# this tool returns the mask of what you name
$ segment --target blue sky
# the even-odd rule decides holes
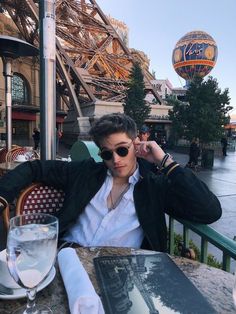
[[[150,71],[155,70],[157,79],[164,79],[168,78],[174,87],[185,86],[185,81],[177,75],[173,68],[171,59],[173,50],[178,40],[188,32],[195,30],[201,30],[206,32],[212,36],[216,42],[218,47],[218,58],[215,67],[209,74],[218,80],[219,86],[222,90],[229,87],[229,94],[231,98],[231,104],[235,109],[233,113],[236,113],[236,31],[236,0],[200,0],[196,1],[190,0],[148,0],[144,1],[134,0],[97,0],[97,2],[105,14],[109,14],[113,17],[126,23],[129,29],[129,47],[144,51],[148,56],[150,60]]]

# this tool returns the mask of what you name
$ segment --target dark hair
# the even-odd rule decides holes
[[[140,134],[145,133],[149,133],[150,131],[149,127],[145,125],[143,125],[140,130],[139,133],[142,133]]]
[[[95,122],[91,129],[90,129],[89,133],[93,140],[99,148],[99,146],[101,141],[106,137],[112,134],[117,133],[126,133],[132,140],[136,138],[137,134],[137,129],[136,124],[132,118],[124,114],[118,113],[111,113],[113,114],[108,114],[103,116]]]

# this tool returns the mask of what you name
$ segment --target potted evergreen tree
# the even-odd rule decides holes
[[[169,111],[170,119],[172,120],[173,132],[178,133],[179,136],[184,136],[191,141],[193,137],[199,138],[202,154],[202,166],[205,168],[212,168],[214,159],[214,150],[208,147],[210,142],[220,140],[224,131],[224,127],[229,121],[228,111],[231,110],[229,92],[226,88],[223,92],[218,86],[217,80],[210,76],[205,82],[202,78],[195,78],[191,83],[186,93],[186,100],[184,103],[177,100],[170,99],[169,102],[174,107]]]
[[[151,110],[151,106],[146,103],[145,98],[146,93],[145,90],[144,78],[141,67],[140,66],[138,62],[135,62],[132,67],[131,72],[128,83],[125,100],[123,105],[124,109],[124,113],[128,115],[133,118],[137,125],[138,129],[140,129],[145,122],[149,115]]]

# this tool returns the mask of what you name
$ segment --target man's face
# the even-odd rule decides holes
[[[126,133],[114,133],[101,141],[100,146],[101,151],[113,151],[112,158],[109,160],[103,160],[112,173],[114,177],[127,178],[133,174],[136,168],[136,161],[135,150],[133,140],[128,137]],[[120,156],[115,150],[119,147],[124,147],[128,148],[128,153],[125,157]]]
[[[146,133],[140,133],[139,135],[140,141],[148,141],[149,136],[150,136],[149,132],[144,132]]]

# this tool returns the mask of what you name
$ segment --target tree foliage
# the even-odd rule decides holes
[[[137,125],[138,129],[143,125],[145,121],[148,117],[151,110],[150,105],[147,104],[145,100],[145,90],[144,79],[140,65],[136,62],[133,66],[131,70],[131,72],[128,83],[128,87],[126,93],[125,102],[123,105],[124,109],[124,113],[128,115],[133,118]]]
[[[201,143],[207,143],[218,140],[220,139],[224,130],[224,125],[230,122],[229,121],[228,111],[231,110],[229,92],[227,88],[222,92],[218,85],[217,79],[210,77],[205,81],[201,78],[197,78],[191,83],[189,88],[186,93],[186,103],[175,99],[168,99],[169,104],[173,105],[173,108],[169,111],[170,119],[172,122],[173,131],[179,138],[185,136],[189,141],[194,137],[198,137]]]

